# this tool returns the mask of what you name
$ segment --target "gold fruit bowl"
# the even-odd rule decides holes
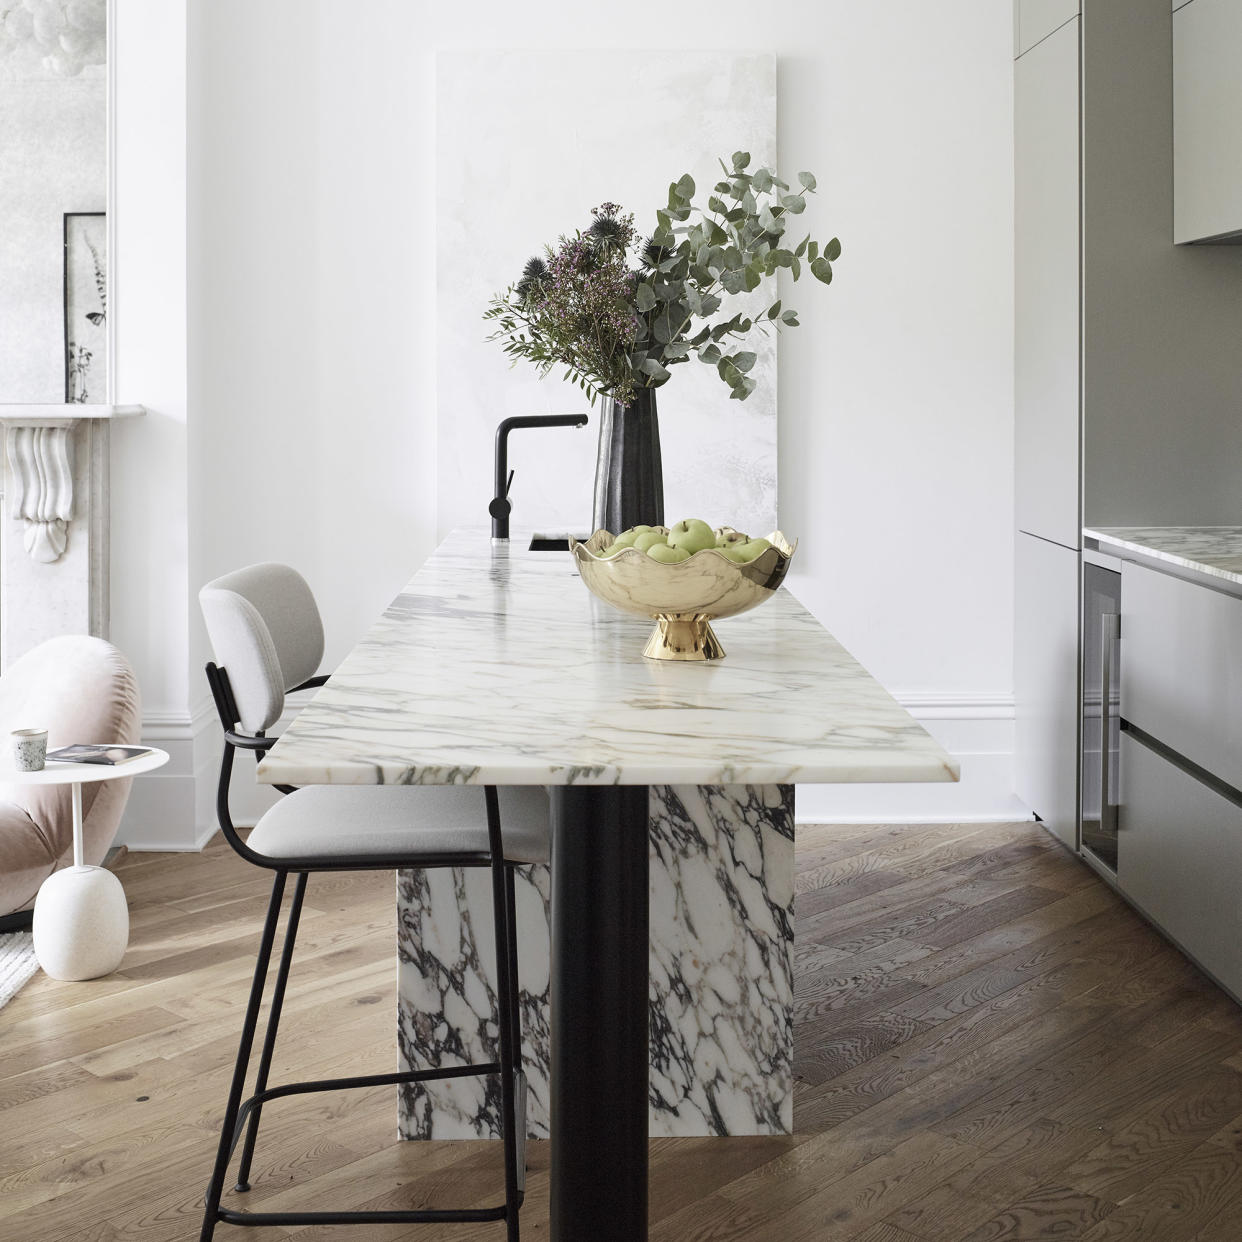
[[[737,615],[757,607],[781,586],[796,548],[778,531],[765,536],[772,545],[751,562],[735,563],[716,548],[703,549],[678,563],[662,563],[636,548],[627,548],[609,558],[602,555],[616,538],[606,530],[597,530],[584,544],[570,538],[570,548],[584,583],[593,594],[624,613],[656,619],[657,624],[642,654],[651,659],[698,661],[720,659],[726,654],[710,625],[711,620]]]

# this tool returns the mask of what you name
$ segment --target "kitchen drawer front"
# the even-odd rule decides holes
[[[1242,809],[1126,733],[1122,734],[1122,748],[1118,883],[1123,893],[1235,996],[1242,996]]]
[[[1242,600],[1142,566],[1126,563],[1122,572],[1121,671],[1121,717],[1232,786],[1242,789]]]

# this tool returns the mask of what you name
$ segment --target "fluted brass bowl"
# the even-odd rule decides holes
[[[757,607],[781,586],[796,548],[778,530],[766,536],[772,546],[751,562],[735,563],[716,548],[703,549],[681,563],[659,563],[638,549],[628,548],[607,559],[601,556],[616,538],[606,530],[597,530],[584,544],[570,538],[570,550],[577,563],[583,582],[594,595],[621,611],[658,621],[642,654],[651,659],[698,661],[720,659],[726,654],[709,622],[736,615]]]

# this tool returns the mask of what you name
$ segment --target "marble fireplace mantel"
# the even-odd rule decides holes
[[[0,542],[0,660],[5,666],[43,640],[62,633],[85,633],[107,637],[109,570],[109,450],[111,421],[141,416],[147,411],[141,405],[72,404],[0,404],[5,443],[3,494],[6,517]]]

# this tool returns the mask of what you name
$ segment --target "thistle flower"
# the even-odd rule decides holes
[[[528,260],[523,269],[522,276],[529,281],[539,281],[545,279],[548,273],[547,265],[542,258],[535,256]]]
[[[641,248],[640,259],[644,266],[654,269],[671,253],[668,248],[657,244],[653,238],[647,238]]]
[[[523,268],[522,276],[516,284],[515,291],[520,299],[524,301],[528,298],[533,289],[546,280],[549,274],[548,268],[544,260],[536,256],[531,258]]]

